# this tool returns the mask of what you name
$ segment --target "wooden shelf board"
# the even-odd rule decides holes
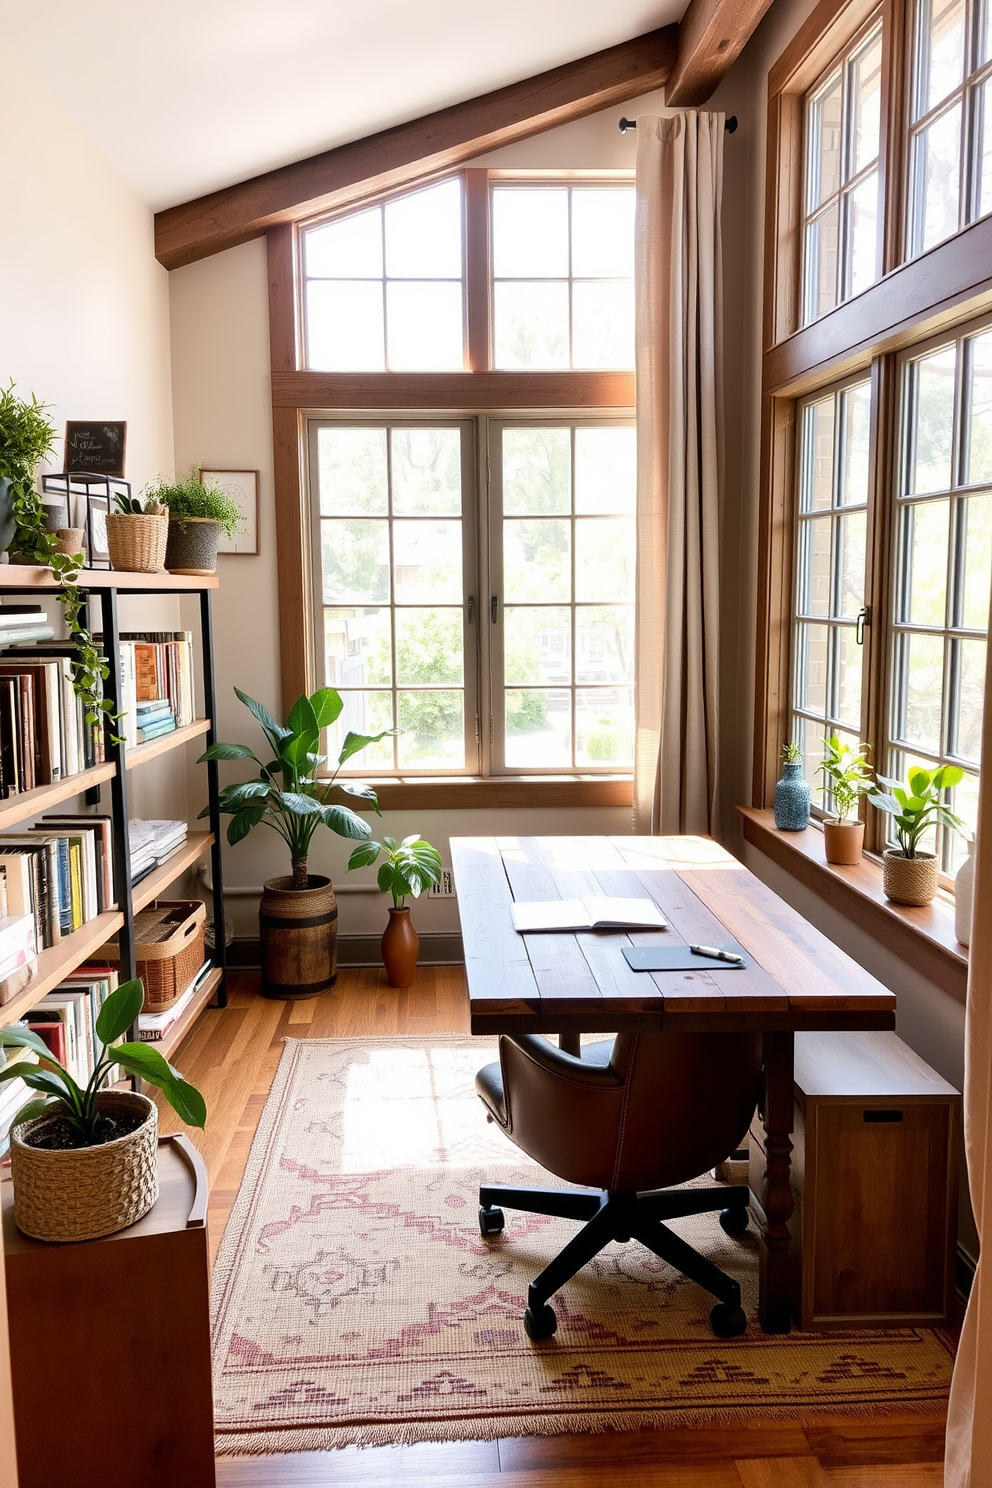
[[[219,583],[217,575],[197,576],[162,573],[135,573],[113,570],[94,570],[82,569],[76,581],[80,588],[94,590],[114,588],[128,592],[195,591],[218,588]],[[27,589],[55,593],[64,588],[49,568],[39,566],[1,565],[0,570],[0,590]]]
[[[209,974],[192,1001],[175,1025],[170,1029],[162,1040],[148,1045],[162,1054],[164,1058],[169,1059],[187,1035],[215,994],[222,978],[222,971],[215,967]]]
[[[135,886],[132,893],[133,908],[135,913],[162,895],[164,891],[177,877],[201,858],[204,853],[214,842],[213,833],[189,833],[184,844],[180,847]]]
[[[206,734],[211,726],[210,719],[198,719],[191,724],[175,730],[146,743],[141,743],[125,752],[125,766],[127,770],[135,769],[199,736]]]
[[[58,804],[81,794],[91,787],[110,780],[115,774],[114,763],[106,762],[89,768],[52,784],[46,785],[0,800],[0,830],[5,830]]]
[[[39,955],[34,980],[13,999],[0,1008],[0,1026],[8,1026],[22,1017],[84,960],[100,948],[123,925],[123,916],[115,911],[108,911],[99,915]]]

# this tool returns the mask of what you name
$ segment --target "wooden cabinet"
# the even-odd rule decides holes
[[[793,1314],[803,1329],[946,1324],[951,1306],[957,1203],[960,1094],[890,1032],[797,1033],[795,1057],[795,1121],[792,1180],[795,1209],[791,1223],[794,1259]],[[758,1123],[751,1133],[751,1190],[758,1193],[763,1154]]]
[[[14,1225],[12,1184],[0,1183],[13,1384],[19,1488],[109,1488],[211,1488],[215,1481],[209,1310],[209,1270],[206,1223],[207,1184],[202,1162],[186,1137],[159,1140],[160,1198],[145,1219],[111,1237],[75,1244],[45,1244],[23,1236]]]

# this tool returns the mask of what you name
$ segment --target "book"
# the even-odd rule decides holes
[[[176,730],[176,723],[174,718],[171,714],[161,720],[150,724],[138,724],[136,731],[137,742],[149,742],[155,738],[163,736]]]
[[[111,818],[107,815],[73,814],[52,813],[41,818],[41,824],[46,829],[65,829],[71,833],[78,832],[90,841],[83,843],[84,868],[87,902],[93,909],[85,914],[86,919],[111,908],[114,902]]]
[[[36,627],[7,625],[2,624],[2,617],[0,617],[0,645],[19,645],[27,641],[53,639],[55,635],[54,629],[50,624]]]
[[[175,1024],[186,1010],[213,967],[209,961],[203,964],[189,986],[172,1007],[160,1013],[146,1014],[139,1014],[138,1023],[139,1040],[145,1042],[159,1042]]]
[[[520,933],[621,929],[665,929],[667,921],[655,903],[648,898],[620,898],[609,896],[588,896],[569,900],[525,901],[512,903],[512,915],[515,928]]]

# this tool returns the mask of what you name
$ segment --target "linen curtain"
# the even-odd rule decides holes
[[[637,603],[634,828],[637,833],[709,833],[716,825],[719,634],[719,499],[723,464],[721,215],[724,114],[681,112],[669,118],[643,117],[637,120],[635,249],[637,469]]]
[[[992,1236],[992,977],[992,793],[987,772],[992,765],[992,667],[986,666],[982,755],[972,936],[970,944],[966,1021],[964,1103],[965,1147],[971,1200],[980,1241]],[[952,1381],[948,1415],[944,1488],[987,1488],[992,1479],[992,1253],[987,1261],[979,1260],[966,1313]]]

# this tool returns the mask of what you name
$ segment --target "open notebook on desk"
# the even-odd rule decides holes
[[[655,903],[648,898],[622,898],[607,896],[589,896],[570,900],[526,901],[512,903],[512,915],[516,930],[521,933],[591,930],[665,929],[668,923]]]

